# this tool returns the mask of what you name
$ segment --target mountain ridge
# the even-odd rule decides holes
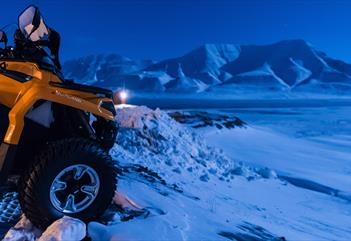
[[[65,77],[75,79],[79,82],[115,89],[122,87],[136,92],[171,93],[198,93],[205,92],[219,94],[223,92],[235,94],[239,91],[243,93],[259,91],[278,92],[294,91],[347,93],[351,88],[351,64],[344,61],[332,58],[323,52],[316,49],[310,44],[300,38],[293,40],[285,40],[270,44],[260,45],[212,44],[205,44],[181,56],[158,61],[146,60],[135,60],[115,54],[99,55],[93,55],[64,62]]]

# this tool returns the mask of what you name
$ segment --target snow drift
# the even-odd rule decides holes
[[[178,123],[167,114],[159,109],[153,110],[143,106],[139,107],[117,108],[117,122],[121,128],[117,138],[117,143],[111,152],[112,156],[124,163],[136,163],[146,166],[164,176],[183,175],[190,175],[206,181],[210,178],[218,178],[222,180],[229,180],[236,175],[242,175],[249,178],[257,175],[254,171],[240,163],[238,163],[227,157],[218,149],[213,148],[207,145],[203,139],[191,129]]]

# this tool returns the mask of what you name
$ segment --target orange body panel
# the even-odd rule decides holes
[[[9,126],[3,142],[10,144],[18,144],[24,125],[24,117],[37,101],[42,100],[46,100],[52,102],[61,104],[85,111],[102,117],[108,120],[114,120],[114,114],[101,107],[102,102],[107,102],[113,100],[96,96],[95,94],[51,86],[49,82],[62,82],[58,77],[49,71],[41,70],[36,64],[28,62],[5,61],[7,70],[10,70],[23,73],[33,78],[31,80],[23,83],[10,78],[0,73],[0,104],[4,105],[10,108],[9,119]]]

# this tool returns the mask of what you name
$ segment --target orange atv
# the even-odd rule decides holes
[[[114,120],[116,114],[113,101],[112,91],[79,84],[64,79],[60,72],[57,59],[53,57],[47,47],[50,42],[51,29],[46,26],[37,7],[31,5],[19,17],[19,30],[22,35],[21,46],[7,47],[7,38],[5,32],[0,31],[0,40],[6,46],[0,50],[0,136],[2,140],[0,144],[0,186],[4,189],[10,186],[15,186],[18,190],[21,207],[24,214],[38,227],[45,228],[53,221],[65,215],[75,217],[87,222],[100,216],[111,202],[116,188],[117,170],[115,165],[108,153],[114,144],[117,133],[117,129]]]

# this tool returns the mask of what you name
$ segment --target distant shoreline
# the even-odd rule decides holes
[[[246,99],[227,99],[183,98],[172,98],[134,97],[128,100],[128,104],[139,105],[143,105],[147,106],[151,108],[172,109],[188,109],[211,108],[300,108],[313,107],[317,108],[322,107],[344,107],[351,106],[351,98],[347,99],[266,99],[260,100]]]

